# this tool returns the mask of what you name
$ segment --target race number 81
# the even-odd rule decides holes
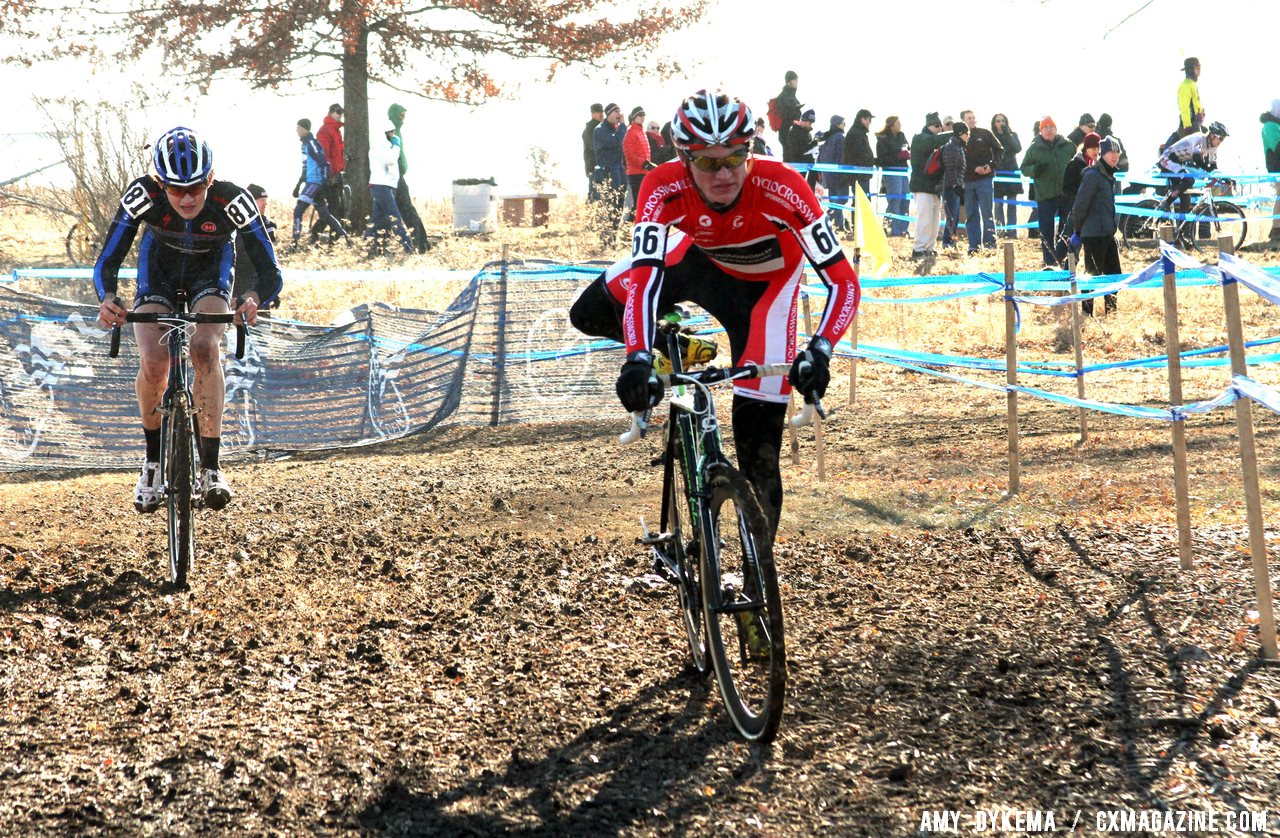
[[[632,260],[652,260],[661,261],[665,235],[664,225],[656,223],[646,223],[642,222],[635,225],[633,233],[633,243]]]

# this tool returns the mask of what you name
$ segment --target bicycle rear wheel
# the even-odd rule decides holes
[[[752,488],[737,470],[725,464],[713,468],[709,478],[711,498],[703,528],[701,557],[702,593],[709,650],[725,706],[736,728],[747,740],[769,742],[775,737],[781,719],[787,678],[781,602],[766,519]]]
[[[162,443],[165,460],[163,467],[168,523],[168,548],[170,564],[170,581],[175,589],[186,588],[194,549],[193,492],[194,443],[190,416],[184,405],[178,404],[165,417],[162,424]]]
[[[691,521],[687,531],[681,523],[689,514],[688,500],[693,489],[688,483],[683,444],[677,440],[672,443],[673,449],[670,463],[673,473],[668,485],[666,501],[668,522],[667,530],[671,535],[669,550],[679,576],[677,591],[693,664],[697,672],[704,674],[710,670],[711,662],[708,654],[701,592],[698,542],[693,541],[694,550],[686,549],[686,540],[697,533],[696,522]],[[673,410],[671,422],[678,421]],[[673,433],[680,434],[679,430],[673,425]]]
[[[1156,238],[1156,232],[1159,220],[1151,216],[1137,215],[1121,215],[1122,223],[1121,230],[1126,246],[1153,244]],[[1131,205],[1138,209],[1155,211],[1159,206],[1159,202],[1153,199],[1143,199]]]

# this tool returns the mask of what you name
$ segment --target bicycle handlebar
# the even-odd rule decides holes
[[[138,323],[147,323],[180,322],[198,324],[228,324],[234,322],[235,313],[175,312],[127,312],[125,322]],[[247,329],[243,324],[236,324],[237,335],[235,356],[238,360],[244,357]],[[116,325],[112,329],[109,357],[118,357],[120,338],[120,326]]]
[[[733,380],[742,380],[788,374],[791,368],[790,364],[768,364],[764,365],[748,365],[741,367],[711,367],[696,372],[664,374],[656,376],[665,388],[683,382],[707,385]],[[792,427],[802,427],[813,423],[816,417],[826,418],[820,400],[810,395],[806,395],[803,410],[791,420]],[[619,435],[619,442],[623,445],[630,444],[643,437],[647,429],[649,410],[631,413],[632,424],[629,430]]]

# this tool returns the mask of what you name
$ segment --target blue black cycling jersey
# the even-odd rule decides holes
[[[264,307],[275,300],[281,290],[282,278],[273,247],[254,200],[246,190],[229,182],[214,180],[208,189],[204,207],[194,219],[186,220],[173,208],[162,185],[149,175],[136,179],[127,187],[109,229],[106,242],[94,268],[94,283],[100,301],[117,291],[119,269],[127,256],[140,226],[146,224],[149,236],[168,258],[143,261],[147,270],[164,270],[174,281],[197,276],[218,268],[237,235],[243,238],[244,250],[252,262],[258,278],[256,290]],[[139,276],[140,286],[149,278]]]

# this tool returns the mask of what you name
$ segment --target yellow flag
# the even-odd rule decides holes
[[[861,253],[860,275],[874,277],[886,276],[891,264],[891,254],[888,242],[880,219],[876,214],[870,200],[859,183],[855,183],[855,242]]]

